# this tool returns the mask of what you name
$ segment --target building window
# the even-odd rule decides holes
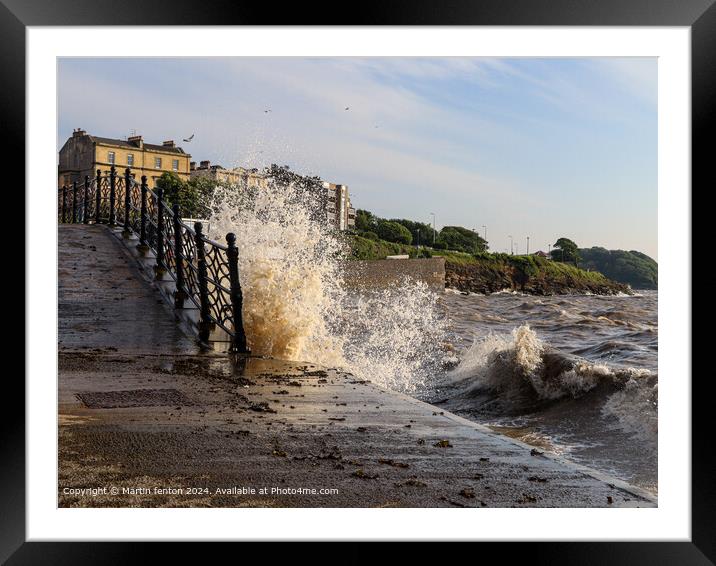
[[[157,169],[161,169],[162,167],[162,159],[158,157],[157,156],[154,160],[154,167]]]
[[[109,153],[108,151],[108,162],[111,164],[115,164],[115,152],[110,151]]]
[[[133,166],[134,164],[134,155],[132,154],[128,154],[127,157],[127,165],[129,166]]]
[[[178,159],[174,159],[173,161],[172,159],[172,170],[174,171],[178,171],[179,167],[179,161]]]

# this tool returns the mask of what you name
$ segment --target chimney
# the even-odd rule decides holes
[[[162,145],[165,147],[175,148],[176,146],[174,141],[172,140],[167,140],[162,142]]]
[[[190,164],[190,171],[195,171],[196,169],[196,163],[195,161],[191,161]]]
[[[80,128],[76,128],[78,129],[73,129],[73,137],[80,137],[86,135],[86,131]]]
[[[143,139],[142,135],[134,135],[136,136],[131,136],[127,138],[128,142],[133,144],[139,148],[143,148]]]
[[[204,161],[200,161],[200,168],[203,169],[209,169],[210,165],[210,161],[208,160],[202,160]]]

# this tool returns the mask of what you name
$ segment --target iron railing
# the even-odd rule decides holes
[[[193,228],[183,222],[179,205],[170,206],[164,199],[162,189],[149,190],[145,175],[138,184],[129,167],[119,176],[113,166],[104,176],[99,169],[94,177],[86,176],[82,182],[75,181],[71,186],[64,186],[58,190],[58,215],[60,223],[106,224],[123,228],[122,234],[128,238],[133,234],[140,240],[136,248],[144,255],[151,250],[155,256],[155,277],[160,280],[166,274],[175,281],[174,308],[184,308],[187,302],[199,309],[199,339],[206,343],[217,326],[230,336],[232,352],[249,353],[243,326],[242,311],[243,298],[239,279],[238,254],[235,234],[226,234],[226,246],[204,236],[202,222],[195,222]]]

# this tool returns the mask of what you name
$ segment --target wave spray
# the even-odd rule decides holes
[[[254,354],[344,369],[361,379],[366,379],[387,387],[412,392],[420,387],[440,365],[445,324],[437,304],[438,296],[423,283],[408,279],[390,287],[359,292],[347,289],[343,277],[343,265],[348,249],[341,235],[332,230],[317,211],[316,195],[299,186],[270,179],[267,186],[251,190],[221,186],[216,189],[211,206],[210,236],[218,240],[230,231],[237,235],[240,276],[244,301],[244,324],[250,348]]]

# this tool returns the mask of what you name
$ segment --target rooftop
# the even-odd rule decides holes
[[[87,133],[81,129],[76,129],[73,133],[73,137],[86,136],[90,138],[93,142],[106,145],[111,145],[119,147],[132,148],[142,148],[147,150],[185,155],[189,155],[181,147],[177,147],[172,139],[165,141],[161,144],[152,144],[144,142],[141,135],[130,136],[127,140],[95,136]]]

